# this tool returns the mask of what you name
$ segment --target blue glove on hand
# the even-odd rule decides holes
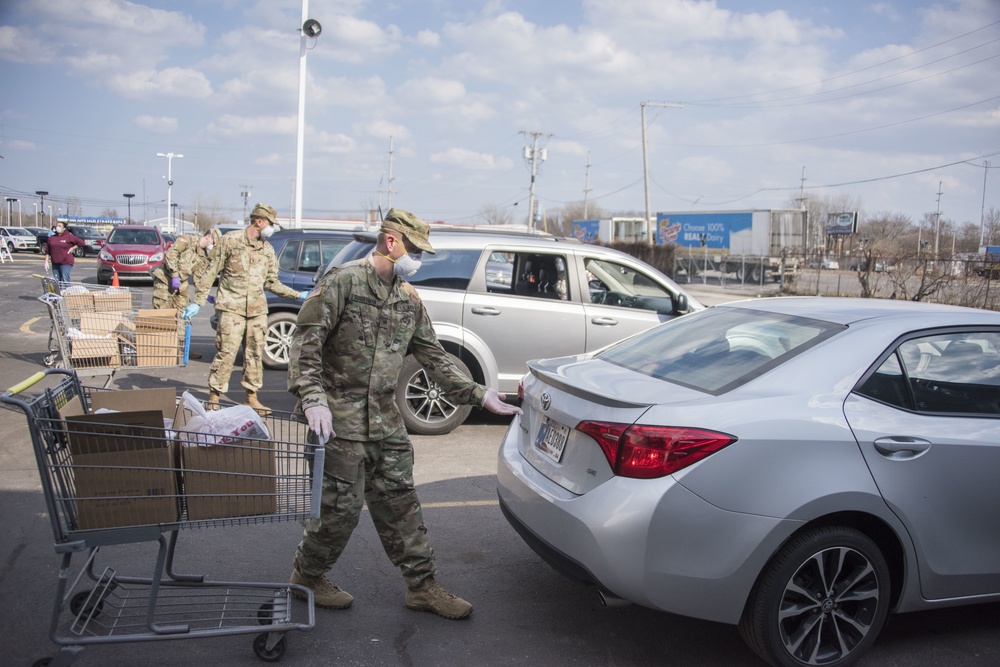
[[[299,299],[304,301],[305,300],[306,300],[311,292],[312,291],[306,290],[308,291],[301,291],[299,294]]]
[[[172,277],[171,280],[171,289],[175,291],[179,291],[181,285],[179,277]]]
[[[185,320],[189,320],[196,316],[200,310],[200,306],[195,303],[191,303],[183,310],[182,316]]]

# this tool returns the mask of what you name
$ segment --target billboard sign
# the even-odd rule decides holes
[[[579,241],[589,243],[600,241],[600,220],[578,220],[571,223],[571,236]]]
[[[825,231],[826,235],[836,235],[857,233],[858,221],[858,212],[842,212],[840,213],[829,213]]]
[[[749,234],[752,227],[753,213],[748,211],[741,212],[693,213],[681,213],[657,214],[657,242],[662,243],[675,243],[680,247],[720,249],[730,249],[732,238]]]

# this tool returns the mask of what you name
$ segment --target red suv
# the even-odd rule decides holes
[[[157,228],[138,225],[121,225],[112,230],[99,254],[98,283],[103,285],[110,284],[116,271],[120,279],[138,278],[150,279],[150,273],[163,262],[166,252],[166,245],[162,236]]]

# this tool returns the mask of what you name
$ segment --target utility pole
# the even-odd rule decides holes
[[[591,190],[589,187],[589,172],[591,164],[590,163],[590,151],[588,151],[587,163],[586,167],[585,178],[584,199],[583,201],[584,205],[584,218],[587,219],[588,217],[588,195]]]
[[[985,240],[985,203],[986,195],[987,175],[991,164],[989,160],[984,160],[984,180],[982,201],[981,210],[981,220],[980,243],[980,247],[986,245]]]
[[[250,189],[253,186],[241,184],[240,186],[242,189],[240,195],[243,199],[243,221],[246,222],[247,220],[247,216],[248,200],[252,193]]]
[[[393,189],[392,191],[393,178],[392,173],[393,151],[393,138],[390,134],[389,141],[388,168],[387,185],[387,210],[392,208],[392,197]]]
[[[646,116],[645,112],[646,106],[654,106],[666,108],[682,108],[682,104],[670,103],[665,103],[641,102],[642,142],[643,161],[644,171],[645,214],[645,230],[648,244],[653,245],[654,241],[652,228],[649,187],[649,171],[647,145],[646,122]]]
[[[524,157],[531,160],[531,178],[529,194],[528,228],[531,232],[535,231],[535,183],[539,161],[544,161],[547,157],[547,152],[544,148],[539,154],[538,145],[538,140],[539,136],[550,137],[554,135],[538,132],[521,131],[520,134],[532,136],[533,140],[532,147],[524,147]]]
[[[942,182],[939,182],[939,189],[937,195],[937,208],[935,222],[935,230],[934,249],[935,263],[938,259],[940,227],[940,203],[942,192]]]

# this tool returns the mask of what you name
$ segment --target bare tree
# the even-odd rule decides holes
[[[478,214],[486,225],[508,225],[513,223],[513,217],[509,210],[505,207],[501,207],[495,204],[486,204],[480,210]]]

